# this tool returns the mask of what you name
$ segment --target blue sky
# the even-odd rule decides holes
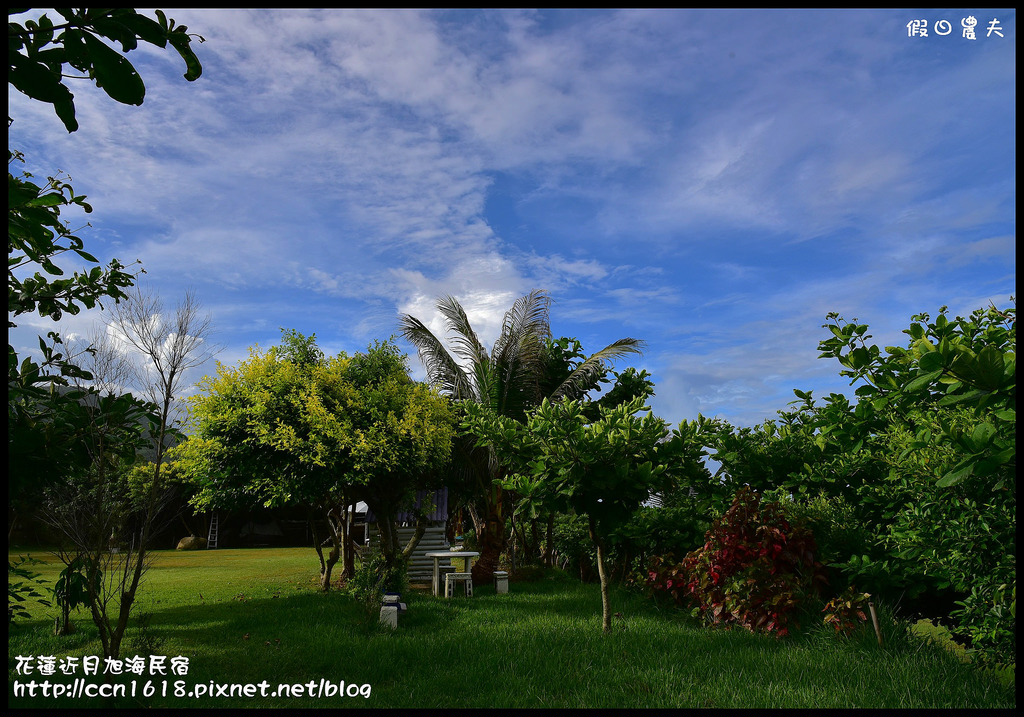
[[[129,55],[148,86],[142,107],[120,106],[85,81],[73,84],[81,129],[69,136],[50,108],[9,89],[9,146],[22,150],[37,177],[63,169],[96,209],[80,235],[98,258],[143,262],[144,284],[171,305],[190,287],[213,318],[220,362],[234,364],[252,347],[277,344],[281,326],[315,334],[325,352],[353,352],[395,333],[400,312],[430,320],[439,294],[458,297],[488,347],[512,301],[536,287],[551,292],[553,333],[578,337],[589,352],[625,335],[647,341],[646,353],[628,363],[649,370],[657,384],[654,411],[672,423],[702,414],[750,426],[793,401],[792,389],[852,392],[835,362],[816,358],[830,310],[868,324],[878,345],[900,344],[911,315],[946,305],[957,315],[1015,295],[1015,12],[974,8],[962,10],[645,10],[481,11],[178,9],[167,14],[207,39],[194,47],[205,68],[199,81],[187,83],[177,54],[145,46]],[[27,353],[52,325],[23,316],[11,342]],[[90,311],[61,323],[64,334],[85,336],[101,315]],[[908,21],[927,19],[928,37],[908,37]],[[976,40],[962,38],[961,19],[977,17]],[[424,375],[411,347],[406,346],[415,377]],[[936,35],[939,20],[950,21],[952,33]],[[994,18],[1003,36],[986,31]]]

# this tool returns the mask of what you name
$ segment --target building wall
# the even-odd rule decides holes
[[[433,525],[427,527],[409,562],[408,573],[410,580],[419,581],[431,581],[433,572],[433,560],[424,554],[448,549],[449,545],[445,535],[445,525],[442,523]],[[379,550],[380,536],[375,522],[367,525],[368,531],[368,544],[372,552]],[[399,544],[404,548],[415,532],[415,527],[398,527]]]

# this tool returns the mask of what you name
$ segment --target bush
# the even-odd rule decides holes
[[[12,562],[9,558],[9,597],[8,601],[9,625],[13,624],[16,618],[30,619],[32,614],[21,603],[28,601],[33,601],[48,607],[50,604],[39,590],[42,583],[39,579],[39,575],[23,566],[40,562],[30,557],[20,556]]]
[[[696,515],[693,506],[677,507],[640,507],[627,522],[616,529],[608,538],[608,564],[613,579],[629,584],[644,584],[648,566],[658,556],[684,555],[701,543],[701,539],[709,526],[710,520]],[[571,515],[560,515],[556,518],[554,535],[556,552],[561,566],[577,575],[584,581],[597,580],[596,552],[590,539],[585,517]]]
[[[68,562],[52,589],[55,601],[61,612],[55,625],[55,634],[61,635],[70,634],[73,630],[70,620],[70,613],[80,608],[89,606],[89,566],[84,556],[79,555]],[[98,568],[95,572],[99,580]]]
[[[867,611],[870,594],[857,592],[853,587],[849,587],[842,594],[828,602],[822,610],[825,614],[823,621],[825,625],[830,626],[839,634],[849,636],[861,624],[868,620]]]
[[[994,588],[990,585],[976,586],[965,600],[958,603],[961,607],[953,612],[953,617],[960,621],[954,630],[955,635],[971,640],[974,655],[981,664],[986,666],[1015,667],[1015,578],[1012,584],[1002,584]]]
[[[404,562],[388,569],[383,555],[377,553],[359,565],[354,574],[347,584],[348,591],[363,607],[366,619],[371,625],[376,623],[385,592],[400,592],[408,587],[407,571]]]
[[[869,555],[876,552],[875,543],[869,530],[857,516],[854,508],[845,497],[820,494],[813,496],[802,496],[797,500],[781,497],[787,493],[783,490],[773,490],[762,493],[762,500],[775,500],[777,495],[785,508],[786,514],[791,523],[805,527],[811,531],[817,548],[816,559],[828,568],[828,577],[833,594],[839,594],[851,586],[857,576],[846,570],[852,557]]]
[[[634,513],[632,517],[611,536],[611,560],[616,576],[628,584],[643,584],[647,567],[651,562],[653,556],[684,555],[700,545],[711,521],[697,516],[694,505],[675,507],[642,507]]]
[[[559,566],[568,571],[578,575],[582,581],[595,580],[597,575],[596,564],[596,551],[590,538],[586,520],[584,516],[559,514],[556,518],[554,529],[554,544]]]
[[[654,591],[666,591],[678,601],[687,601],[696,604],[693,613],[712,625],[740,625],[752,631],[772,632],[780,636],[786,635],[797,611],[806,606],[808,599],[816,595],[821,583],[825,582],[823,566],[815,560],[815,542],[808,529],[790,524],[779,503],[761,503],[760,496],[747,486],[739,490],[730,508],[712,526],[706,534],[704,547],[692,552],[677,566],[661,561],[649,574],[648,586]]]

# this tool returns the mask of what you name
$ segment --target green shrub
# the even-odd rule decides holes
[[[554,528],[554,542],[559,564],[564,569],[579,576],[581,580],[586,581],[597,576],[596,563],[596,553],[588,530],[586,518],[582,516],[561,514],[556,516]]]
[[[996,587],[989,585],[976,586],[965,600],[958,603],[961,607],[951,614],[959,623],[954,629],[955,634],[971,641],[974,656],[982,665],[990,666],[1015,667],[1015,579],[1012,584],[1002,584]]]
[[[405,563],[401,563],[388,569],[384,557],[378,553],[361,563],[347,584],[348,592],[362,605],[366,619],[371,625],[376,623],[385,592],[401,592],[409,586]]]
[[[696,515],[693,506],[674,507],[643,507],[636,511],[629,521],[615,532],[611,537],[610,561],[614,567],[616,577],[628,584],[643,583],[647,568],[654,556],[685,555],[702,543],[702,537],[710,526],[710,520]]]
[[[801,496],[796,500],[789,498],[786,490],[773,490],[762,493],[762,500],[779,500],[783,505],[789,520],[810,530],[817,548],[816,559],[828,569],[829,583],[833,594],[840,594],[854,583],[857,576],[849,570],[851,558],[869,555],[877,552],[874,539],[867,527],[857,516],[854,508],[845,497],[820,494],[812,496]]]
[[[88,576],[89,566],[84,556],[77,556],[69,562],[59,576],[52,589],[56,603],[62,612],[57,620],[55,631],[60,636],[74,631],[70,621],[70,613],[80,608],[89,606],[89,580]],[[101,579],[97,573],[97,580]]]
[[[684,555],[701,544],[703,536],[710,524],[710,520],[695,514],[693,507],[648,507],[639,508],[628,522],[616,529],[608,538],[608,564],[615,580],[628,584],[644,584],[647,570],[653,560],[672,555]],[[583,580],[596,579],[597,574],[595,550],[589,536],[586,520],[580,516],[558,515],[555,524],[555,547],[562,566]]]

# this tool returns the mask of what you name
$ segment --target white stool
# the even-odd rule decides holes
[[[496,594],[508,593],[508,572],[504,571],[495,571],[494,574],[495,586]]]
[[[459,581],[463,581],[465,585],[465,592],[467,597],[471,597],[473,593],[472,573],[464,572],[453,572],[445,575],[445,595],[447,599],[453,596],[455,583]]]
[[[446,575],[456,571],[455,567],[448,565],[441,565],[438,569],[438,583],[434,585],[434,595],[441,595],[446,579]]]

